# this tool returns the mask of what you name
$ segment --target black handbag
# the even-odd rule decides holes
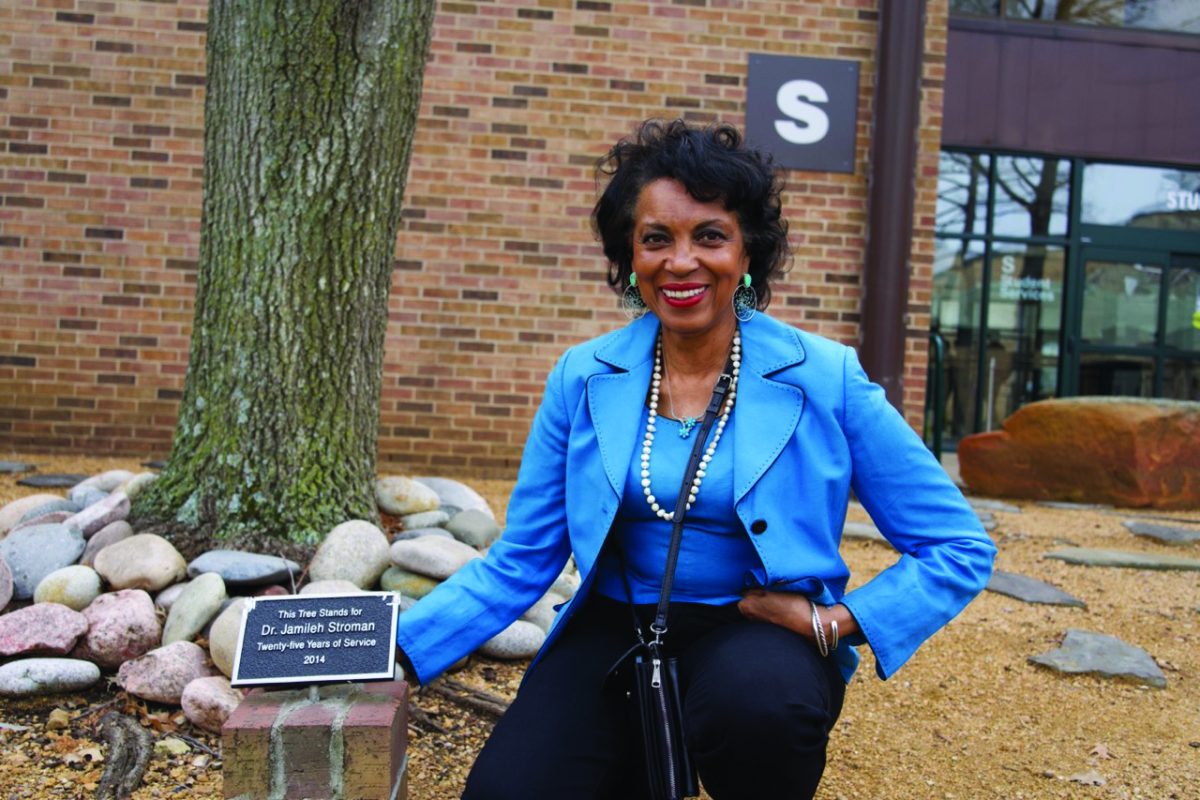
[[[672,520],[672,532],[655,619],[649,627],[654,639],[647,642],[635,610],[633,616],[638,643],[617,662],[610,675],[632,657],[632,696],[637,704],[650,794],[653,800],[677,800],[699,797],[699,784],[696,769],[686,748],[676,659],[664,657],[663,638],[666,632],[670,593],[679,552],[689,491],[701,459],[708,434],[720,410],[732,380],[728,366],[717,382],[684,475]],[[613,547],[621,564],[621,572],[632,611],[632,594],[619,548]]]

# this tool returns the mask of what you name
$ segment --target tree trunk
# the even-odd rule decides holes
[[[213,541],[313,545],[336,523],[351,518],[376,518],[373,488],[387,304],[401,204],[433,14],[433,0],[214,0],[209,6],[205,122],[205,176],[200,261],[189,365],[172,452],[161,477],[136,498],[134,517],[141,522],[162,521],[185,556],[212,546]]]

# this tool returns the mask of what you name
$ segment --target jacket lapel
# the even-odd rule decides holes
[[[641,406],[649,386],[653,364],[653,349],[659,322],[651,314],[625,327],[595,354],[596,360],[608,366],[587,379],[588,403],[604,469],[614,493],[619,498],[623,493],[630,464],[641,433]]]
[[[795,330],[759,313],[750,322],[742,323],[741,332],[743,353],[735,408],[731,418],[734,448],[734,504],[740,502],[779,455],[793,435],[803,410],[805,397],[803,390],[796,385],[770,379],[772,375],[804,361],[804,350]]]

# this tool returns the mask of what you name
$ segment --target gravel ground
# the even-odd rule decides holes
[[[890,681],[878,681],[867,649],[831,742],[821,800],[1037,798],[1131,798],[1189,800],[1200,798],[1200,574],[1077,567],[1042,558],[1050,550],[1068,544],[1200,557],[1200,545],[1169,547],[1131,536],[1120,524],[1124,518],[1164,516],[1200,521],[1200,512],[1166,514],[1054,509],[1019,502],[1021,513],[997,512],[998,568],[1043,579],[1088,602],[1087,609],[1035,606],[987,591],[931,641]],[[103,768],[104,750],[93,724],[110,707],[138,715],[157,740],[181,739],[189,750],[177,755],[157,751],[137,798],[221,798],[219,739],[190,727],[175,708],[142,703],[106,686],[81,694],[0,703],[0,798],[89,798]],[[457,797],[472,759],[489,731],[491,722],[429,692],[415,694],[414,703],[446,733],[410,726],[410,800],[436,800]],[[1157,690],[1089,676],[1065,677],[1028,664],[1027,657],[1053,649],[1069,627],[1113,634],[1148,651],[1165,671],[1169,687]],[[526,665],[475,659],[455,679],[511,698]],[[12,454],[1,457],[35,462],[41,472],[95,473],[110,468],[138,469],[136,459],[78,459]],[[847,540],[843,549],[859,583],[887,567],[895,557],[885,545]],[[502,515],[510,484],[502,481],[470,481]],[[15,486],[15,476],[0,476],[0,504],[33,491]]]

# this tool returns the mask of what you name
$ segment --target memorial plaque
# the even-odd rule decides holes
[[[394,673],[395,633],[400,597],[390,591],[332,595],[308,595],[248,598],[239,637],[231,683],[235,686],[278,684],[310,684],[341,681],[391,680]]]

